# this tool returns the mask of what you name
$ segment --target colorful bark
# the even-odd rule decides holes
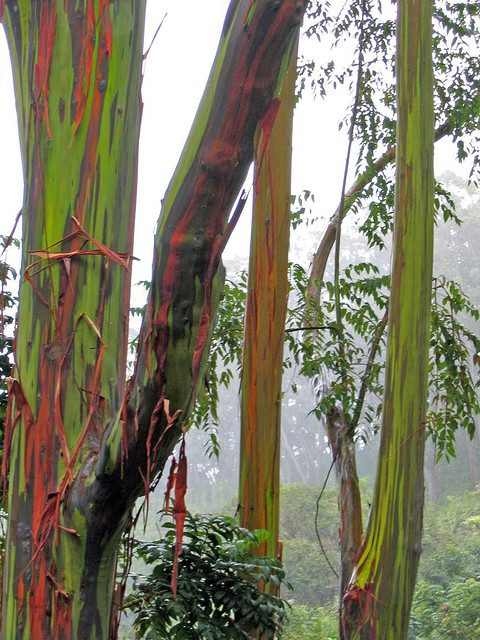
[[[289,63],[289,69],[279,102],[275,107],[278,111],[274,124],[269,111],[260,123],[256,143],[253,218],[246,311],[241,394],[241,438],[239,492],[239,523],[250,530],[263,529],[268,530],[268,540],[258,552],[263,555],[279,556],[279,515],[281,411],[284,333],[288,296],[288,259],[290,216],[290,195],[293,108],[295,101],[296,47]]]
[[[375,638],[402,640],[407,637],[409,617],[420,553],[424,493],[423,474],[431,288],[433,244],[433,85],[431,57],[432,3],[421,0],[401,0],[398,4],[397,61],[397,89],[398,111],[397,138],[397,166],[394,243],[389,319],[384,408],[378,466],[370,519],[349,588],[344,597],[346,637],[365,640]]]
[[[135,377],[125,394],[125,367],[139,122],[144,4],[93,0],[33,3],[22,0],[5,4],[3,17],[12,57],[25,179],[23,281],[21,288],[15,376],[11,381],[12,419],[6,439],[9,447],[9,528],[4,584],[5,593],[2,638],[107,638],[118,542],[134,502],[161,470],[186,424],[209,344],[209,337],[222,286],[220,255],[229,233],[228,214],[252,161],[255,130],[280,91],[287,57],[305,8],[304,2],[234,1],[229,9],[214,67],[190,137],[166,195],[156,237],[151,293],[142,332]]]
[[[87,461],[96,456],[106,419],[120,409],[124,392],[129,308],[128,301],[134,215],[137,150],[141,108],[140,91],[144,5],[124,3],[112,10],[109,2],[28,2],[6,2],[4,19],[13,65],[25,184],[23,211],[23,256],[15,371],[11,386],[15,415],[8,434],[10,466],[9,525],[4,581],[3,638],[63,638],[82,629],[83,637],[103,637],[94,630],[108,622],[115,545],[98,541],[95,558],[90,558],[92,543],[86,532],[90,524],[81,518],[73,505],[65,511],[73,481]],[[99,578],[96,587],[89,587],[92,577]]]

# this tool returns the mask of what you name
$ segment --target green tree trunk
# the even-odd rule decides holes
[[[106,638],[115,570],[116,548],[127,513],[113,518],[107,500],[99,510],[94,501],[87,505],[83,499],[107,420],[121,409],[125,387],[130,281],[136,185],[137,153],[141,111],[140,92],[144,13],[144,2],[122,3],[112,12],[109,2],[6,2],[4,20],[13,66],[25,187],[23,210],[23,252],[15,372],[9,386],[14,403],[12,420],[6,440],[9,461],[9,522],[5,565],[2,638],[70,638],[73,630],[84,638]],[[75,479],[79,490],[72,491]]]
[[[349,588],[344,597],[344,624],[347,638],[362,639],[402,640],[407,638],[409,617],[421,547],[422,518],[424,498],[423,467],[424,461],[425,429],[433,244],[433,78],[431,57],[432,53],[432,3],[424,0],[400,0],[398,4],[397,35],[397,167],[393,264],[392,268],[384,406],[378,467],[369,523]]]
[[[239,523],[250,530],[263,529],[268,530],[268,540],[258,551],[261,555],[279,556],[279,509],[282,385],[284,336],[288,297],[288,257],[290,222],[292,130],[297,57],[295,46],[289,65],[289,70],[277,105],[278,113],[269,114],[259,128],[255,158],[253,218],[246,311],[241,392],[241,429],[239,495]]]
[[[23,214],[23,261],[15,371],[10,383],[11,406],[4,459],[9,460],[9,525],[5,565],[2,638],[100,640],[108,638],[118,542],[137,496],[147,493],[185,427],[201,376],[222,284],[221,252],[229,234],[228,214],[252,161],[257,124],[269,112],[281,88],[286,62],[306,5],[297,1],[233,0],[229,9],[211,75],[182,157],[165,196],[156,237],[151,291],[141,336],[135,376],[125,389],[130,274],[136,187],[144,2],[112,2],[97,0],[28,2],[7,0],[0,7],[12,57],[25,182]]]

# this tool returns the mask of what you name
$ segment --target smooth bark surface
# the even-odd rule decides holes
[[[279,541],[279,509],[282,383],[284,334],[288,297],[288,257],[290,222],[290,197],[293,110],[295,101],[296,46],[281,94],[275,123],[265,119],[258,131],[255,161],[253,219],[245,325],[241,394],[241,431],[239,497],[239,523],[250,530],[265,529],[268,533],[268,540],[258,551],[261,555],[280,556]]]
[[[424,492],[423,468],[424,462],[426,406],[433,246],[433,145],[434,139],[432,49],[432,3],[421,0],[400,0],[398,4],[397,39],[397,102],[398,106],[394,245],[389,312],[385,391],[379,459],[370,519],[349,588],[344,596],[346,637],[356,639],[403,640],[407,638],[409,618],[420,554]]]

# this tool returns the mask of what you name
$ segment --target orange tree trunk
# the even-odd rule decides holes
[[[2,638],[103,640],[108,637],[118,543],[136,497],[148,491],[187,423],[208,348],[211,328],[222,289],[221,252],[228,236],[228,214],[252,161],[256,129],[280,90],[287,57],[306,6],[299,1],[233,0],[229,9],[211,75],[188,141],[164,200],[155,242],[151,290],[139,344],[135,376],[125,389],[130,273],[136,186],[144,2],[93,0],[0,1],[0,12],[7,35],[13,66],[25,182],[22,273],[15,370],[10,385],[10,408],[5,460],[9,460],[9,522],[4,578]]]
[[[263,555],[279,556],[279,511],[282,378],[284,333],[288,298],[288,258],[290,219],[291,144],[297,58],[295,46],[291,59],[288,72],[278,104],[278,113],[272,127],[274,113],[268,114],[259,128],[255,158],[253,220],[245,324],[241,395],[241,434],[239,496],[239,523],[250,530],[261,529],[268,530],[268,540],[257,552]]]
[[[389,313],[385,390],[380,450],[374,494],[369,523],[349,587],[344,597],[344,625],[347,638],[367,640],[402,640],[407,638],[409,617],[420,553],[424,495],[423,476],[431,290],[433,243],[433,125],[432,20],[432,2],[423,0],[399,0],[397,28],[397,102],[398,106],[394,246]]]

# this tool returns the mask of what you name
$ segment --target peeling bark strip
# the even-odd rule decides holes
[[[432,49],[432,2],[424,0],[399,0],[397,30],[397,98],[398,106],[394,246],[389,313],[385,392],[379,460],[370,520],[349,587],[343,598],[345,637],[357,640],[405,640],[408,634],[408,625],[420,553],[424,494],[423,471],[425,435],[424,422],[426,405],[433,246],[433,149],[434,135]]]
[[[215,63],[187,144],[166,195],[156,237],[151,292],[141,337],[135,379],[125,395],[125,379],[131,258],[136,187],[144,1],[60,0],[0,2],[13,65],[26,191],[23,209],[23,273],[9,431],[9,528],[5,566],[2,638],[107,640],[118,543],[131,506],[162,468],[185,426],[200,377],[222,288],[221,251],[229,231],[228,215],[252,162],[256,128],[278,97],[306,2],[295,0],[234,0],[229,8]]]

